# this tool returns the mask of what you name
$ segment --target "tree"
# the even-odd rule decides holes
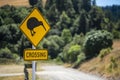
[[[69,29],[64,29],[62,32],[61,36],[63,40],[64,40],[66,44],[72,41],[72,35]]]
[[[80,14],[82,6],[82,0],[72,0],[73,6],[77,14]]]
[[[88,15],[85,10],[81,10],[81,15],[78,16],[75,20],[71,28],[70,28],[72,32],[72,34],[78,33],[77,34],[83,33],[84,35],[88,30],[89,32],[89,20]]]
[[[59,30],[63,30],[63,29],[71,27],[71,20],[69,16],[67,15],[65,11],[63,11],[59,18],[59,20],[56,24],[56,25]]]
[[[0,49],[0,58],[13,59],[13,55],[10,50],[6,47],[7,48],[4,48]]]
[[[44,4],[43,4],[42,0],[38,0],[38,1],[34,6],[38,8],[43,15],[45,14]],[[48,1],[49,0],[47,0],[47,1]]]
[[[27,16],[29,12],[27,8],[21,7],[19,8],[18,8],[12,12],[12,17],[11,15],[12,19],[16,22],[14,23],[21,23],[22,21],[26,16],[26,14]]]
[[[21,34],[20,39],[17,44],[18,44],[18,53],[21,58],[23,58],[24,49],[31,48],[33,46],[31,44],[23,34],[22,36]]]
[[[81,14],[79,23],[80,25],[79,24],[80,28],[79,27],[80,32],[82,32],[83,34],[87,34],[86,33],[89,29],[89,22],[87,18],[87,15],[85,11],[84,10]]]
[[[48,38],[43,40],[43,44],[42,42],[43,48],[49,49],[48,50],[49,52],[49,56],[53,59],[57,57],[62,50],[64,45],[64,42],[61,37],[60,37],[56,35],[52,35],[54,36],[49,36]]]
[[[70,0],[56,0],[56,4],[58,11],[62,12],[63,11],[69,11],[67,10],[73,8],[72,1]]]
[[[101,8],[95,6],[93,7],[92,8],[90,12],[90,28],[93,28],[98,30],[102,29],[101,25],[104,20],[105,16],[104,13]]]
[[[88,12],[90,11],[91,7],[91,0],[82,0],[82,7],[81,5],[82,9],[83,9]]]
[[[92,0],[92,5],[95,6],[96,6],[96,0]]]
[[[55,25],[59,19],[59,13],[57,9],[55,4],[53,4],[47,11],[46,15],[48,20],[49,20],[49,21],[52,27],[53,25],[55,29]]]
[[[47,0],[46,2],[45,9],[48,10],[50,9],[52,5],[56,5],[56,0]]]
[[[4,23],[4,21],[0,15],[0,25],[1,27]]]

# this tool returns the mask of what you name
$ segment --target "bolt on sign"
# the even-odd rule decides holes
[[[35,60],[44,60],[48,59],[48,51],[46,50],[42,50],[36,49],[38,50],[34,49],[25,49],[24,52],[24,60],[27,60],[25,61],[32,60],[30,61]]]
[[[33,10],[26,18],[22,23],[20,26],[20,30],[24,33],[34,46],[36,47],[46,34],[49,30],[50,28],[49,24],[47,22],[37,8],[34,8]]]

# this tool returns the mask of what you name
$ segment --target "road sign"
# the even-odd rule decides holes
[[[48,51],[46,50],[32,49],[25,49],[24,52],[24,60],[27,60],[25,61],[30,60],[32,61],[33,60],[47,60],[48,58]]]
[[[50,28],[49,24],[47,22],[43,17],[37,8],[34,8],[32,12],[27,16],[20,26],[21,31],[23,32],[35,47],[38,45],[38,44],[46,34],[49,30]]]

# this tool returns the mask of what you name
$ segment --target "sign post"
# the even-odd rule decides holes
[[[36,80],[35,69],[36,68],[35,61],[32,61],[32,80]],[[32,45],[32,49],[37,49],[33,46],[35,45]]]
[[[28,38],[32,44],[32,49],[25,49],[24,52],[24,60],[28,61],[32,60],[32,80],[36,80],[36,76],[35,74],[36,68],[35,61],[38,60],[47,60],[48,58],[48,51],[46,50],[40,50],[36,49],[36,48],[39,43],[47,33],[49,31],[50,27],[46,20],[44,18],[41,14],[37,8],[34,8],[32,11],[25,19],[22,23],[19,28],[20,28],[20,29],[26,36]]]

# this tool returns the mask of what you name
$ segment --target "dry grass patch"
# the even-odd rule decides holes
[[[10,65],[0,65],[0,73],[22,73],[24,69],[24,65],[20,65],[12,64]]]
[[[13,76],[11,77],[0,77],[0,80],[24,80],[24,76]]]
[[[18,6],[30,6],[28,0],[0,0],[0,6],[3,6],[9,4],[9,5]]]

